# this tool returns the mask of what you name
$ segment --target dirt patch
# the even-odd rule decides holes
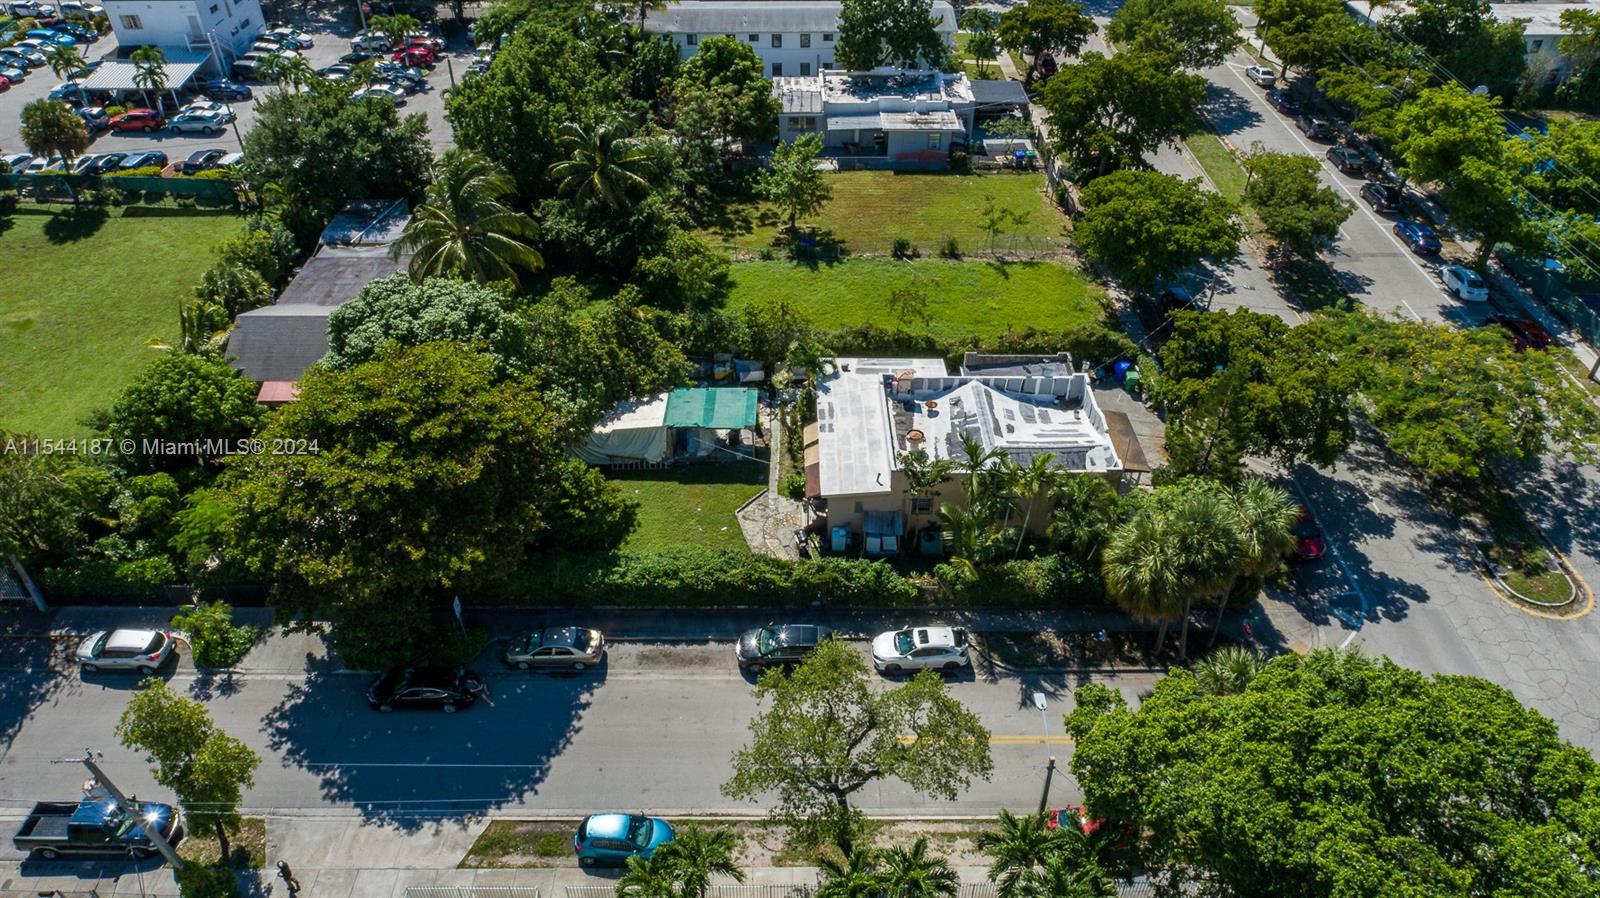
[[[976,840],[981,833],[992,827],[986,823],[967,821],[901,821],[892,823],[869,822],[870,843],[879,848],[909,846],[920,836],[928,837],[930,852],[944,857],[954,866],[983,866],[990,860],[977,849]],[[815,867],[822,856],[838,859],[838,851],[830,845],[817,848],[791,844],[783,827],[765,822],[736,823],[733,828],[739,837],[738,862],[745,867]]]
[[[465,869],[488,868],[531,868],[569,865],[572,853],[573,824],[568,822],[506,821],[493,821],[477,839],[457,867]]]
[[[266,824],[263,818],[247,817],[242,820],[238,831],[229,834],[230,856],[228,866],[239,869],[258,869],[266,866]],[[220,847],[212,830],[208,828],[189,832],[178,846],[178,853],[184,860],[206,866],[217,865],[220,855]]]

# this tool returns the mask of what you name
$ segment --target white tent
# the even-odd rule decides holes
[[[672,432],[664,423],[670,394],[664,393],[647,400],[623,403],[607,414],[595,428],[585,442],[574,449],[574,453],[586,462],[597,466],[630,462],[661,463],[671,456]]]

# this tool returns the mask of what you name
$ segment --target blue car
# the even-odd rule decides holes
[[[27,32],[26,37],[63,46],[75,46],[77,42],[70,34],[48,29],[35,29]]]
[[[1419,255],[1429,255],[1438,253],[1441,249],[1440,238],[1430,226],[1413,220],[1405,219],[1396,222],[1393,228],[1394,232],[1406,243],[1413,252]]]
[[[246,100],[250,99],[254,95],[249,87],[227,79],[219,79],[205,82],[201,87],[201,92],[209,98],[217,101]]]
[[[591,867],[603,864],[624,865],[629,857],[649,858],[659,847],[673,840],[675,832],[665,820],[640,815],[617,813],[606,813],[587,816],[579,824],[573,840],[574,848],[581,866]]]

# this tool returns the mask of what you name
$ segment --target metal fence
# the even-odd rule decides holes
[[[537,887],[407,887],[407,898],[539,898],[540,892]],[[610,890],[606,889],[609,896]]]
[[[0,187],[26,191],[35,191],[72,196],[78,191],[112,189],[124,191],[126,202],[155,202],[167,196],[186,196],[201,201],[232,205],[238,202],[236,183],[228,180],[209,178],[142,176],[113,176],[46,174],[14,174],[0,174]]]
[[[1501,258],[1506,267],[1525,287],[1543,300],[1553,311],[1591,343],[1600,343],[1600,284],[1575,278],[1570,272],[1553,268],[1540,261],[1503,254]]]

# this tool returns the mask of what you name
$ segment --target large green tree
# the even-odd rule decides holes
[[[1158,50],[1169,54],[1183,67],[1193,69],[1205,68],[1221,64],[1232,50],[1241,45],[1240,24],[1223,0],[1127,0],[1116,11],[1107,28],[1106,37],[1114,43],[1138,49]]]
[[[1051,139],[1056,149],[1081,177],[1099,176],[1117,168],[1143,166],[1144,156],[1185,134],[1204,95],[1206,81],[1202,77],[1178,70],[1171,55],[1145,50],[1130,50],[1109,56],[1093,52],[1083,55],[1081,62],[1061,68],[1041,90],[1040,103],[1048,113]]]
[[[215,464],[258,426],[264,409],[255,402],[257,388],[219,357],[163,351],[120,394],[105,417],[105,433],[117,444],[132,443],[136,451],[118,455],[118,464],[131,473],[174,472]]]
[[[1273,660],[1237,695],[1205,691],[1188,671],[1173,671],[1134,710],[1104,684],[1081,687],[1066,729],[1077,740],[1072,765],[1091,815],[1125,825],[1137,836],[1139,853],[1162,894],[1344,896],[1600,895],[1594,872],[1600,864],[1600,772],[1590,754],[1563,741],[1552,721],[1524,707],[1505,689],[1473,677],[1422,674],[1355,653],[1325,650],[1303,657],[1288,653]]]
[[[1554,120],[1549,123],[1547,133],[1533,136],[1528,152],[1528,157],[1539,162],[1527,176],[1527,189],[1550,207],[1561,212],[1572,212],[1593,216],[1600,215],[1600,120]]]
[[[938,68],[946,63],[950,49],[939,33],[940,15],[935,13],[932,0],[843,0],[834,52],[836,64],[849,71],[864,71],[886,65],[904,68]]]
[[[1001,15],[997,31],[1000,45],[1008,50],[1024,54],[1031,63],[1045,52],[1058,52],[1073,56],[1099,28],[1078,3],[1067,0],[1029,0],[1021,6],[1014,6]],[[1030,65],[1024,80],[1025,85],[1031,85],[1036,77],[1034,67]]]
[[[538,228],[530,216],[511,207],[516,183],[504,169],[476,151],[457,148],[445,152],[436,169],[434,183],[428,187],[426,203],[418,207],[390,251],[396,258],[410,254],[409,272],[414,281],[432,277],[454,277],[481,283],[506,280],[518,285],[523,272],[535,271],[543,266],[543,258],[530,242],[538,237]]]
[[[1293,253],[1304,258],[1314,258],[1323,247],[1331,245],[1338,235],[1341,226],[1355,210],[1354,204],[1330,187],[1324,185],[1320,178],[1321,162],[1314,157],[1302,154],[1267,152],[1252,154],[1245,163],[1249,177],[1244,196],[1244,202],[1255,210],[1267,234]]]
[[[1185,181],[1167,174],[1138,171],[1120,171],[1092,181],[1083,191],[1084,214],[1073,235],[1087,256],[1105,267],[1131,289],[1147,290],[1204,259],[1226,259],[1235,255],[1242,232],[1230,201],[1203,188],[1198,180]]]
[[[550,166],[549,176],[556,183],[559,196],[570,198],[581,205],[598,204],[615,208],[630,202],[632,198],[651,191],[651,177],[658,169],[661,152],[655,140],[633,136],[628,125],[621,121],[608,121],[587,127],[575,122],[565,123],[560,130],[562,147],[568,155]]]
[[[229,831],[236,831],[240,822],[239,806],[245,789],[252,788],[260,757],[241,741],[217,728],[203,704],[175,693],[160,677],[147,678],[132,696],[117,722],[116,733],[124,746],[145,753],[152,762],[152,773],[157,783],[175,793],[190,826],[212,829],[217,839],[223,864],[230,860]]]
[[[817,167],[816,163],[822,149],[822,134],[818,132],[802,136],[791,142],[778,147],[770,154],[768,166],[761,174],[758,183],[760,191],[787,217],[789,230],[794,231],[800,218],[815,214],[831,197],[832,192],[826,174]]]
[[[1365,43],[1375,39],[1345,12],[1342,0],[1260,0],[1254,8],[1258,18],[1257,31],[1264,42],[1282,62],[1284,69],[1295,68],[1314,72],[1327,66],[1350,62],[1348,54],[1352,44]],[[1366,61],[1358,57],[1357,63]]]
[[[335,369],[345,369],[374,360],[391,345],[414,346],[447,340],[483,352],[492,360],[495,377],[526,375],[531,365],[529,322],[515,312],[515,303],[507,293],[491,287],[432,277],[418,284],[399,274],[369,282],[355,298],[337,308],[330,317],[327,332],[329,351],[322,364]]]
[[[1524,29],[1530,19],[1499,20],[1489,0],[1417,0],[1402,7],[1402,13],[1385,26],[1390,27],[1420,55],[1436,64],[1441,78],[1454,80],[1469,87],[1486,86],[1491,94],[1504,98],[1513,96],[1524,73],[1526,48]]]
[[[928,670],[889,690],[874,688],[861,655],[842,641],[830,640],[817,647],[789,676],[775,669],[763,674],[754,692],[763,709],[750,723],[751,741],[732,756],[734,774],[723,787],[724,795],[754,801],[776,795],[770,814],[804,840],[830,841],[848,857],[854,847],[862,818],[850,801],[861,789],[883,780],[898,780],[922,794],[951,802],[975,778],[989,778],[992,770],[988,732],[973,713],[950,695],[938,674]]]

